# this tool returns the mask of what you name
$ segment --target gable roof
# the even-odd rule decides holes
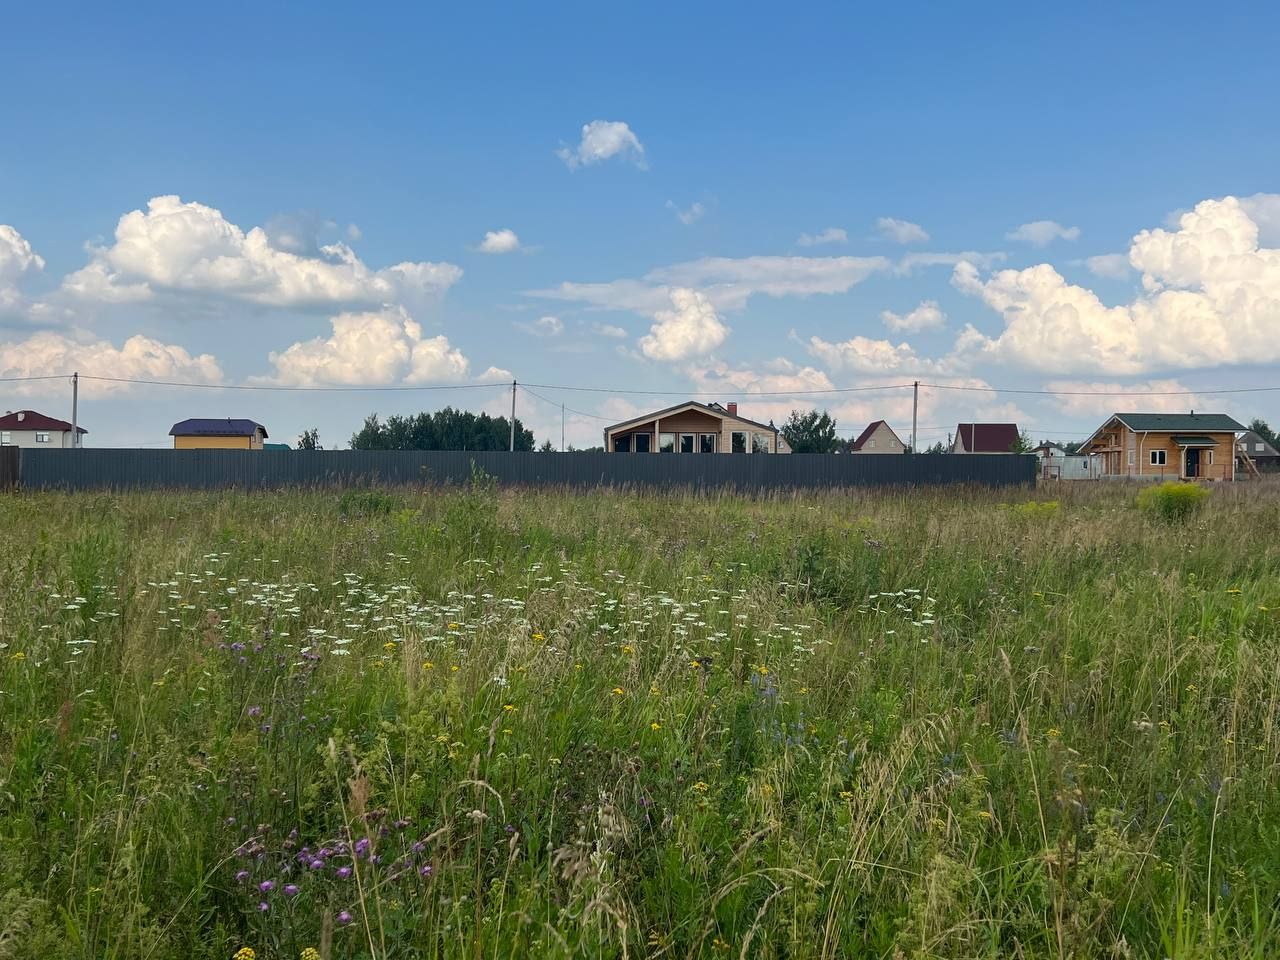
[[[873,422],[868,425],[851,445],[850,450],[855,451],[861,450],[866,441],[871,437],[879,426],[884,425],[898,442],[900,446],[905,446],[885,420],[881,419]]]
[[[956,442],[968,453],[1007,453],[1021,439],[1017,425],[1013,423],[962,423],[957,426]]]
[[[175,423],[169,432],[170,436],[252,436],[260,429],[264,438],[268,435],[265,428],[254,421],[246,419],[230,419],[192,418]]]
[[[1252,458],[1263,457],[1280,457],[1280,452],[1255,431],[1247,430],[1237,438],[1237,443],[1244,445],[1243,452]],[[1253,446],[1259,443],[1263,444],[1263,451],[1256,451]]]
[[[18,430],[35,431],[68,432],[72,430],[72,423],[29,410],[22,410],[8,413],[0,418],[0,428],[10,431]],[[77,426],[77,432],[82,435],[88,432],[85,428]]]
[[[731,414],[718,404],[706,404],[691,400],[676,405],[610,425],[604,428],[607,434],[626,427],[643,423],[675,413],[693,409],[721,419],[729,419],[756,426],[766,430],[776,431],[776,427],[746,418],[737,414]]]
[[[1184,432],[1189,431],[1234,432],[1246,429],[1232,418],[1224,414],[1115,413],[1111,419],[1119,419],[1134,432]]]

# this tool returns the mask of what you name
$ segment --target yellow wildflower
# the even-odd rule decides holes
[[[661,730],[661,723],[654,721],[650,725],[650,729],[655,732]]]
[[[11,657],[11,659],[20,662],[26,659],[26,654],[22,651],[16,651]]]
[[[706,782],[698,781],[692,787],[693,790],[699,793],[705,794],[708,790],[709,786]]]
[[[252,948],[246,946],[239,949],[233,956],[233,960],[255,960],[256,954]]]
[[[375,661],[370,665],[375,669],[380,669],[384,667],[383,661]]]
[[[534,632],[532,635],[532,640],[540,642],[545,641],[545,635],[540,632]]]
[[[1049,738],[1054,739],[1060,738],[1062,734],[1060,730],[1055,727],[1050,727],[1046,732],[1046,734]]]
[[[656,684],[651,684],[650,690],[650,694],[656,696],[661,696],[661,692],[659,688]]]
[[[634,654],[634,648],[628,644],[624,644],[621,649],[623,654]]]
[[[616,687],[611,690],[613,695],[618,696],[625,695],[625,690],[620,687]]]
[[[433,662],[429,661],[424,661],[422,665],[422,669],[427,671],[432,670],[434,666]]]
[[[505,703],[503,709],[507,712],[512,712],[516,710],[515,704],[510,703]]]
[[[458,672],[460,668],[457,664],[451,666],[451,672]]]
[[[1238,587],[1230,587],[1225,591],[1229,594],[1234,595],[1238,595],[1242,593],[1242,589]]]
[[[839,792],[839,797],[843,800],[851,800],[854,795],[852,791],[845,790]]]
[[[391,651],[395,650],[397,645],[394,641],[387,641],[383,646],[384,650]]]
[[[461,627],[457,622],[451,622],[447,624],[447,630],[457,630]]]
[[[718,937],[713,938],[712,945],[713,949],[718,952],[726,952],[731,949],[729,944],[725,941]]]
[[[756,670],[761,676],[768,675],[769,671],[767,667],[763,665],[761,665],[756,668]]]
[[[773,795],[774,790],[771,784],[766,783],[761,785],[760,791],[763,795],[767,797]]]
[[[986,810],[982,810],[977,812],[978,818],[985,820],[992,820],[993,818],[992,814]]]
[[[302,952],[300,956],[300,960],[321,960],[321,956],[318,951],[312,947],[307,947]]]

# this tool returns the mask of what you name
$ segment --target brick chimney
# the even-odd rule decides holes
[[[736,402],[728,402],[726,405],[726,409],[729,416],[733,417],[737,417],[737,408],[738,406]]]

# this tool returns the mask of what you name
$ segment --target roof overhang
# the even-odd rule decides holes
[[[1217,447],[1217,442],[1212,437],[1201,435],[1173,435],[1171,439],[1177,445],[1184,448],[1201,447]]]

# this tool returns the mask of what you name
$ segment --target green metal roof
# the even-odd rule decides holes
[[[1114,416],[1122,421],[1131,429],[1137,432],[1208,431],[1217,432],[1231,432],[1242,431],[1247,428],[1225,414],[1162,414],[1140,413],[1118,413]]]
[[[1208,436],[1196,435],[1175,435],[1171,438],[1175,444],[1185,447],[1205,447],[1216,446],[1216,441],[1212,438]]]

